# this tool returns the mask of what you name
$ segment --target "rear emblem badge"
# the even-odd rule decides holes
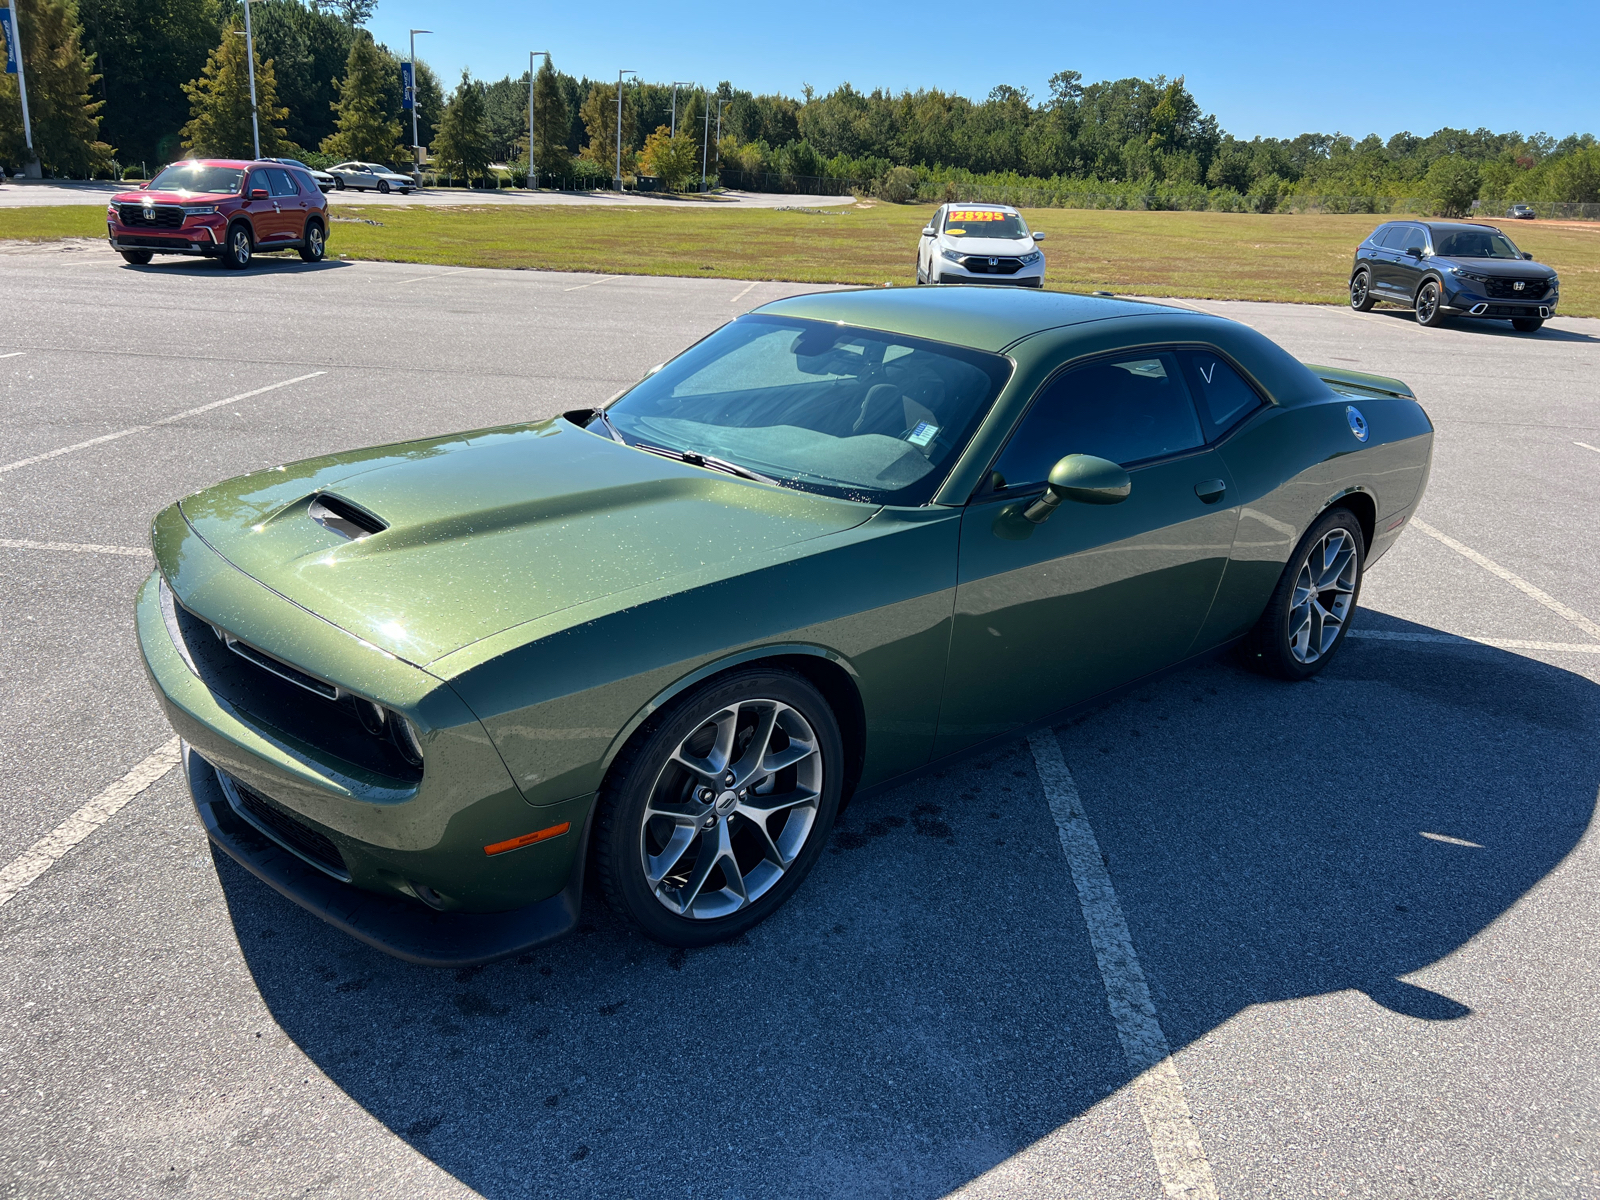
[[[1347,420],[1352,433],[1361,442],[1367,442],[1369,435],[1369,429],[1368,424],[1362,413],[1353,406],[1347,406],[1346,411]]]

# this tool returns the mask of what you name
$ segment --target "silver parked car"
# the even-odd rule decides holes
[[[383,195],[395,190],[407,195],[415,185],[413,178],[381,164],[356,161],[349,161],[330,168],[329,173],[333,178],[336,189],[376,190]]]
[[[333,176],[326,172],[309,167],[301,161],[289,158],[266,159],[268,160],[299,168],[309,174],[321,192],[326,193],[336,187],[336,182]]]

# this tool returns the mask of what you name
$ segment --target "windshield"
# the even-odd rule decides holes
[[[719,458],[789,486],[848,499],[895,505],[926,504],[1011,372],[1011,363],[1002,357],[899,335],[792,318],[751,314],[728,324],[650,376],[606,409],[606,416],[627,442]]]
[[[1436,255],[1444,257],[1504,259],[1521,259],[1521,254],[1506,236],[1493,229],[1441,230],[1435,228],[1433,235]]]
[[[953,209],[947,215],[943,233],[950,237],[972,237],[1016,239],[1029,237],[1029,231],[1019,214],[987,209]]]
[[[162,171],[150,184],[150,190],[174,191],[201,194],[231,194],[239,191],[243,170],[239,168],[214,166],[185,162],[171,165]]]

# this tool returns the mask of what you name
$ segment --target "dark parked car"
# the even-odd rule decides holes
[[[1398,221],[1379,226],[1357,249],[1349,283],[1350,306],[1358,312],[1367,312],[1379,301],[1412,308],[1419,324],[1432,328],[1455,316],[1510,320],[1519,332],[1534,332],[1556,312],[1559,283],[1557,272],[1518,249],[1504,233],[1492,226],[1461,222]]]
[[[295,249],[308,263],[323,259],[328,228],[327,201],[307,171],[272,161],[192,160],[170,164],[142,189],[115,194],[106,209],[110,244],[132,265],[147,265],[156,253],[216,257],[230,269],[245,269],[256,251]]]

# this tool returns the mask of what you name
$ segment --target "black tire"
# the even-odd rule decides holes
[[[334,176],[334,188],[339,191],[345,190],[346,184],[341,176]]]
[[[153,253],[148,250],[123,250],[119,252],[126,262],[132,265],[140,266],[149,265],[153,258]]]
[[[390,190],[390,186],[387,180],[379,180],[377,187],[377,191],[381,194],[387,195]]]
[[[1297,546],[1260,619],[1240,647],[1246,664],[1265,674],[1291,681],[1305,680],[1321,671],[1342,647],[1357,606],[1364,569],[1366,546],[1360,523],[1348,509],[1332,509],[1316,521]],[[1314,590],[1316,606],[1331,615],[1337,613],[1337,629],[1330,641],[1326,638],[1327,622],[1316,616],[1309,597],[1300,596],[1308,580],[1301,574],[1308,571],[1313,587],[1327,575],[1328,563],[1311,561],[1329,539],[1343,533],[1353,560],[1353,580],[1346,579],[1344,570],[1338,573],[1339,586],[1350,585],[1341,610],[1338,597],[1324,605],[1333,589]],[[1297,636],[1307,623],[1313,626],[1303,646]]]
[[[222,257],[224,267],[231,270],[244,270],[249,266],[254,250],[253,236],[246,225],[239,223],[230,227]]]
[[[926,284],[926,279],[921,266],[920,253],[916,259],[914,272],[917,286],[921,286]]]
[[[1544,323],[1543,318],[1513,318],[1511,322],[1513,329],[1518,332],[1527,333],[1533,333],[1540,329]]]
[[[1373,307],[1375,302],[1371,294],[1370,281],[1370,275],[1365,269],[1355,273],[1351,280],[1349,292],[1349,300],[1351,308],[1357,312],[1369,312]]]
[[[303,261],[313,263],[321,261],[325,254],[325,233],[320,221],[314,219],[307,221],[299,253]]]
[[[844,760],[837,720],[823,696],[808,680],[790,671],[756,668],[734,672],[687,694],[644,725],[613,765],[601,793],[594,834],[594,860],[597,882],[610,907],[654,940],[676,947],[704,946],[735,937],[767,918],[787,901],[813,867],[827,841],[839,807]],[[811,793],[799,771],[821,772],[813,803],[776,810],[766,822],[765,843],[742,807],[746,794],[760,807],[764,797],[755,789],[717,793],[700,785],[713,781],[686,769],[671,757],[680,746],[716,734],[712,717],[733,712],[734,766],[766,713],[784,710],[767,745],[783,737],[774,754],[812,746],[814,751],[771,776],[772,795]],[[719,845],[732,847],[736,874],[742,871],[737,890],[714,852],[702,886],[693,882],[703,856]],[[646,873],[646,854],[665,856],[681,832],[689,838],[655,886]],[[651,801],[690,815],[688,823],[646,814]],[[788,863],[777,874],[763,844],[777,850],[779,859],[792,850]],[[701,909],[701,916],[685,915],[682,907],[669,907],[691,888],[687,910]],[[812,740],[788,739],[788,729],[808,726]],[[717,908],[738,904],[721,916]]]
[[[1437,281],[1429,279],[1420,286],[1415,299],[1415,316],[1418,324],[1426,328],[1437,328],[1445,324],[1441,291]]]

